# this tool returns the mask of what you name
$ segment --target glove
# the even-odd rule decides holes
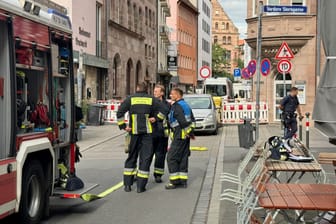
[[[80,158],[82,158],[82,154],[80,153],[80,149],[78,145],[76,145],[75,158],[75,162],[77,162],[75,163],[80,162]]]

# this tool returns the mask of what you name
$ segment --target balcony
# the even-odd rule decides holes
[[[160,0],[160,4],[163,9],[163,12],[165,12],[167,17],[170,17],[171,16],[170,5],[168,1],[169,0]]]
[[[283,41],[286,41],[291,47],[294,53],[298,52],[306,43],[316,35],[316,15],[278,15],[266,16],[268,15],[262,17],[262,45],[265,56],[274,56],[277,50]],[[250,18],[246,20],[248,24],[248,37],[246,40],[250,47],[256,50],[258,26],[257,25],[257,18]]]
[[[160,25],[159,28],[159,33],[161,38],[164,42],[169,43],[169,36],[170,32],[169,31],[169,27],[166,25]]]

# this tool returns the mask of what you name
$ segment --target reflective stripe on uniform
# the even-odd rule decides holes
[[[117,123],[119,126],[125,124],[124,118],[119,118],[118,120],[117,118]]]
[[[169,179],[172,180],[176,180],[180,179],[179,174],[180,173],[171,173]]]
[[[137,114],[133,114],[131,115],[132,119],[132,134],[137,134]]]
[[[185,139],[186,137],[186,131],[183,129],[181,129],[181,139]]]
[[[152,100],[152,98],[144,97],[132,97],[131,100],[131,105],[152,105],[153,98]]]
[[[147,171],[138,170],[137,177],[148,179],[149,177],[149,172]]]
[[[136,168],[124,168],[124,170],[123,174],[127,176],[133,176],[137,174]]]
[[[158,168],[154,168],[154,173],[157,174],[162,174],[163,176],[164,173],[164,169]]]
[[[149,120],[149,114],[145,114],[146,118],[146,125],[147,133],[152,133],[152,125],[150,121]]]
[[[158,118],[162,120],[165,119],[165,115],[163,113],[159,112],[157,116]]]
[[[179,178],[182,180],[187,180],[188,178],[188,173],[182,172],[179,173]]]

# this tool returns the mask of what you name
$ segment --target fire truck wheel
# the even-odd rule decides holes
[[[45,183],[43,169],[40,163],[35,160],[30,161],[24,166],[22,184],[22,190],[20,206],[20,210],[19,214],[21,221],[20,223],[31,224],[39,223],[42,217],[43,213],[43,208],[45,197],[45,188],[43,183]]]

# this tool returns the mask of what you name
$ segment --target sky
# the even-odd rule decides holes
[[[224,9],[239,30],[241,38],[246,36],[245,34],[247,31],[247,25],[245,21],[247,10],[247,0],[219,0]]]

